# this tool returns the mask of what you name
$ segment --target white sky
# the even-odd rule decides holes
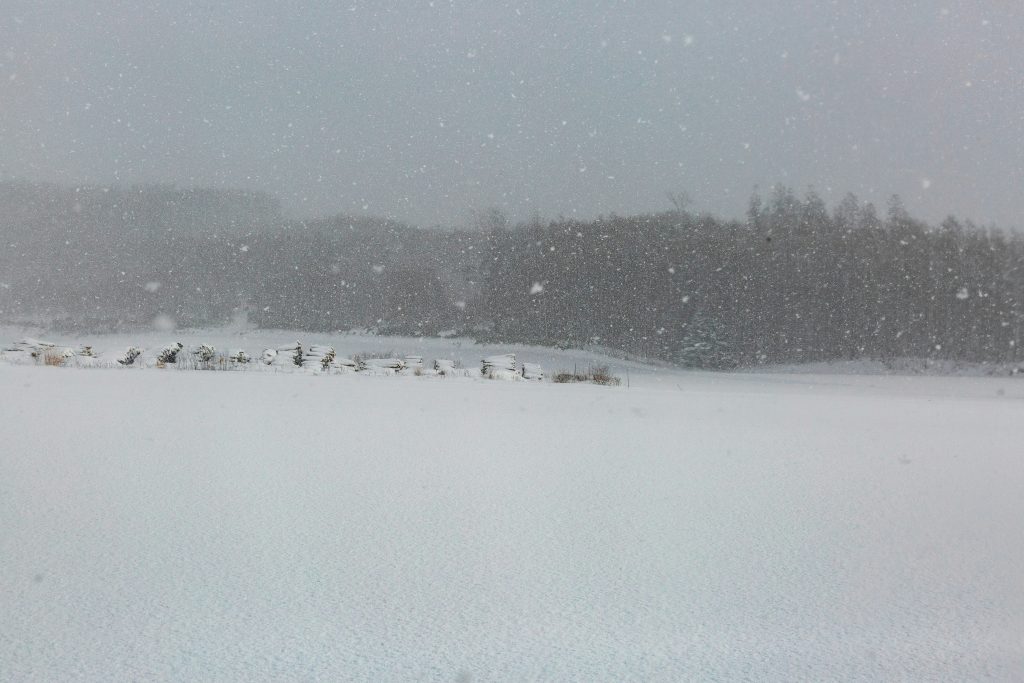
[[[91,184],[160,182],[259,189],[277,194],[291,214],[373,213],[423,224],[468,222],[472,211],[498,205],[515,218],[661,210],[670,206],[665,193],[687,191],[698,209],[740,216],[754,187],[782,182],[801,191],[811,184],[831,203],[849,190],[883,205],[888,194],[900,193],[913,213],[934,221],[953,213],[984,223],[1024,227],[1024,5],[1014,2],[764,1],[711,0],[704,2],[582,0],[538,2],[455,1],[357,2],[126,0],[71,1],[5,0],[0,17],[0,177]]]

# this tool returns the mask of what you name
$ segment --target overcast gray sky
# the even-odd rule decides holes
[[[497,205],[515,217],[628,213],[669,208],[666,192],[689,192],[696,208],[731,216],[742,215],[752,188],[782,182],[801,191],[811,184],[831,203],[848,190],[880,203],[899,192],[913,213],[934,221],[952,212],[981,222],[1024,227],[1024,4],[1016,1],[926,2],[792,0],[626,1],[286,1],[0,0],[0,177],[96,184],[168,183],[260,189],[275,193],[295,216],[347,212],[387,215],[419,224],[466,223],[473,210]]]

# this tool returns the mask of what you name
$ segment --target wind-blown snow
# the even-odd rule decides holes
[[[1024,382],[1012,379],[725,375],[650,370],[628,388],[349,375],[65,369],[0,364],[0,680],[337,680],[940,680],[1015,679],[1024,669]],[[400,353],[419,351],[383,341]]]

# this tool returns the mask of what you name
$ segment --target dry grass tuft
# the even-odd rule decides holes
[[[48,349],[43,352],[42,358],[43,362],[46,366],[56,367],[60,367],[64,366],[66,359],[65,355],[61,352],[53,349]]]
[[[607,386],[617,386],[621,384],[621,378],[611,374],[608,365],[590,367],[584,374],[575,370],[572,372],[566,371],[559,371],[553,376],[552,381],[556,383],[571,383],[586,382]]]
[[[591,378],[591,381],[597,384],[609,386],[618,386],[621,382],[621,378],[611,375],[608,365],[593,367],[590,374]]]

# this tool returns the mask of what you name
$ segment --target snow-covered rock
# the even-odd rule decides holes
[[[404,360],[397,358],[366,358],[361,360],[360,365],[360,370],[364,371],[380,373],[395,373],[401,371],[405,366]]]
[[[441,374],[446,374],[454,370],[456,364],[454,360],[448,359],[435,359],[434,364],[434,369]]]
[[[499,354],[486,357],[482,360],[482,375],[489,376],[496,371],[507,371],[515,373],[516,369],[516,357],[514,353],[507,353],[503,354]]]
[[[484,377],[491,380],[514,381],[523,381],[523,378],[520,374],[513,370],[502,369],[498,368],[492,368],[484,371]]]
[[[42,353],[48,350],[56,348],[56,344],[31,338],[25,338],[4,348],[3,351],[9,359],[19,360],[36,359],[41,357]]]
[[[300,367],[302,364],[303,351],[301,343],[295,342],[294,344],[290,344],[278,347],[274,349],[274,353],[270,358],[269,364],[278,367],[286,368],[293,367]]]
[[[326,370],[332,362],[335,356],[335,351],[333,347],[324,345],[312,345],[302,353],[302,366],[304,369],[318,371]]]
[[[521,364],[521,374],[524,379],[536,381],[540,381],[544,379],[544,373],[543,369],[539,364],[533,363],[527,363],[525,362]]]
[[[343,372],[355,372],[358,368],[357,363],[351,358],[335,355],[330,364],[331,369],[337,370]]]

